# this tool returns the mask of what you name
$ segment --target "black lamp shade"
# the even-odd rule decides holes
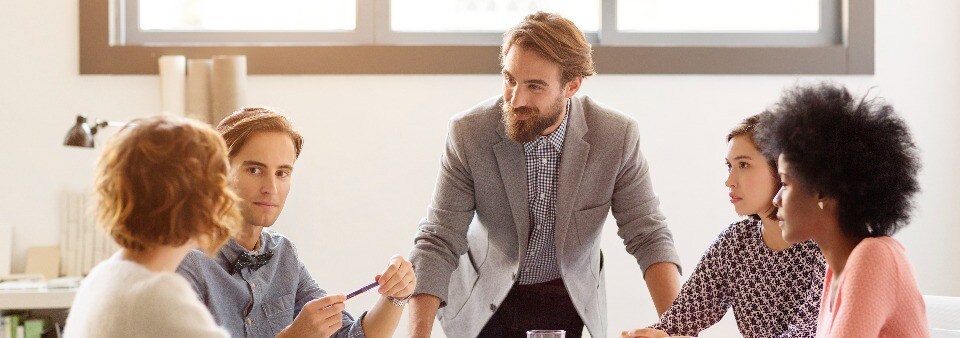
[[[68,132],[64,140],[64,146],[73,146],[89,148],[94,148],[94,141],[93,132],[87,123],[87,118],[82,115],[78,115],[75,124]]]

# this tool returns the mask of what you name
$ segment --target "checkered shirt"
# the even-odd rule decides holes
[[[557,193],[561,155],[564,137],[570,110],[570,104],[568,100],[567,107],[567,113],[558,129],[548,135],[538,137],[533,141],[524,143],[526,171],[528,186],[528,198],[530,233],[527,250],[518,280],[519,284],[525,285],[545,282],[560,278],[560,273],[557,261],[554,239]]]

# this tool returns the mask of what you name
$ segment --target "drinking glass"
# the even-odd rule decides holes
[[[565,330],[531,330],[527,332],[527,338],[565,338]]]

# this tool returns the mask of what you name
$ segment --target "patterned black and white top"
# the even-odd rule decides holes
[[[547,135],[539,136],[535,140],[524,143],[525,161],[528,189],[528,204],[530,219],[530,235],[518,282],[523,285],[541,283],[560,278],[560,272],[557,262],[554,235],[557,195],[557,186],[559,179],[559,167],[566,127],[569,117],[567,113],[558,129]],[[570,104],[568,99],[567,112],[569,113]]]
[[[679,296],[653,327],[673,335],[683,335],[696,336],[701,331],[717,323],[732,305],[740,332],[745,337],[815,337],[826,262],[815,243],[809,241],[796,244],[782,251],[773,251],[766,246],[761,236],[761,221],[748,218],[732,225],[721,233],[708,249],[687,281],[683,285]]]

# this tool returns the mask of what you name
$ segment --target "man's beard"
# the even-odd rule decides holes
[[[512,140],[519,143],[523,143],[532,141],[542,135],[543,131],[558,122],[566,107],[565,103],[566,99],[561,96],[549,109],[549,111],[542,115],[538,108],[530,107],[525,107],[513,108],[510,103],[505,100],[502,102],[501,119],[504,124],[507,135]],[[519,120],[515,117],[518,113],[525,116],[530,116],[525,120]]]

